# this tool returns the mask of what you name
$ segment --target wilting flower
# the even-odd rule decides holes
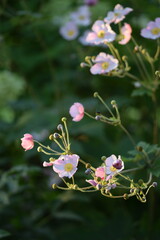
[[[111,157],[106,158],[105,162],[106,168],[105,166],[106,174],[112,176],[121,171],[124,169],[124,163],[121,158],[121,156],[118,156],[118,158],[114,155],[109,156]]]
[[[131,24],[124,23],[124,25],[121,29],[121,35],[122,41],[121,39],[118,43],[122,45],[124,45],[129,42],[129,41],[131,37],[132,29],[130,25]]]
[[[145,38],[154,39],[160,38],[160,18],[156,18],[155,21],[150,21],[147,26],[147,27],[141,30],[141,36]]]
[[[118,60],[116,59],[111,55],[107,54],[103,52],[102,52],[98,54],[94,61],[95,64],[90,68],[90,72],[95,75],[96,74],[104,74],[109,72],[116,68],[117,68],[118,64]]]
[[[74,22],[67,22],[65,25],[60,28],[60,33],[63,37],[64,39],[69,40],[73,40],[78,36],[79,32],[77,26]]]
[[[79,7],[77,11],[71,13],[70,17],[73,22],[78,25],[84,26],[88,26],[90,23],[90,14],[89,7],[87,6],[82,6],[80,7]]]
[[[70,178],[74,175],[77,170],[78,160],[79,160],[79,156],[75,154],[71,155],[61,155],[58,159],[53,162],[53,169],[57,174],[58,172],[59,177],[66,177]]]
[[[43,163],[43,167],[46,167],[53,166],[53,162],[48,162],[44,161]]]
[[[97,4],[98,0],[84,0],[84,3],[89,6],[92,6]]]
[[[21,142],[21,146],[25,149],[25,151],[32,149],[34,147],[34,143],[33,136],[32,135],[27,133],[26,135],[25,133],[23,138],[21,138],[22,144]]]
[[[93,24],[92,29],[93,31],[89,33],[86,39],[87,42],[97,44],[95,45],[101,44],[107,42],[111,42],[115,40],[116,34],[111,28],[110,25],[106,24],[102,21],[100,20],[98,20]]]
[[[70,108],[69,112],[70,114],[73,118],[72,120],[77,122],[81,120],[84,116],[84,108],[82,104],[77,102],[73,104]]]
[[[114,9],[114,11],[109,11],[106,18],[105,17],[104,21],[109,24],[113,22],[116,24],[123,20],[125,18],[125,14],[126,15],[130,12],[134,10],[131,8],[123,8],[123,6],[119,4],[117,4]]]

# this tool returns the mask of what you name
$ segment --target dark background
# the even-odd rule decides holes
[[[108,51],[100,47],[92,47],[82,46],[78,40],[67,41],[60,36],[59,32],[60,22],[64,20],[64,16],[74,10],[83,3],[82,1],[68,0],[12,0],[0,0],[0,7],[0,150],[0,238],[15,240],[66,240],[70,239],[85,240],[89,239],[131,240],[158,240],[160,233],[160,210],[159,206],[160,198],[159,186],[155,189],[151,189],[145,204],[138,201],[135,197],[128,200],[120,200],[108,199],[97,193],[84,193],[54,190],[50,187],[54,183],[61,183],[54,171],[42,167],[43,160],[48,161],[47,156],[37,152],[36,147],[30,151],[26,152],[22,149],[20,139],[24,133],[32,133],[37,140],[49,145],[48,136],[55,131],[63,116],[67,116],[72,146],[72,151],[96,166],[101,164],[100,158],[104,155],[109,156],[113,153],[117,155],[127,156],[127,152],[133,148],[127,137],[118,127],[109,126],[90,119],[86,117],[79,123],[72,122],[68,112],[71,105],[75,102],[81,102],[89,113],[94,114],[98,111],[106,111],[99,102],[93,98],[93,94],[96,90],[109,104],[112,99],[116,99],[120,109],[122,120],[133,136],[136,142],[141,141],[152,143],[152,102],[148,96],[131,97],[134,87],[130,78],[122,78],[95,76],[91,75],[88,68],[80,69],[80,63],[84,61],[85,55],[96,55],[101,51]],[[139,43],[149,50],[151,54],[155,53],[156,41],[144,39],[140,35],[140,29],[146,26],[147,22],[159,16],[160,6],[158,0],[133,0],[127,1],[99,0],[98,5],[91,7],[92,17],[92,23],[99,18],[104,18],[109,10],[112,10],[117,3],[135,9],[126,17],[125,22],[131,23],[133,30],[133,35]],[[127,54],[132,67],[131,72],[138,75],[136,66],[131,55],[126,46],[118,46],[122,55]],[[76,174],[78,183],[84,183],[84,169],[80,169],[80,172]],[[142,178],[147,181],[148,175],[140,172]],[[128,43],[129,47],[133,50],[133,43]],[[82,27],[80,31],[82,32],[86,29]]]

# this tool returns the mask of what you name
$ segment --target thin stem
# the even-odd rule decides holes
[[[97,96],[98,98],[106,108],[112,116],[113,117],[115,118],[114,114],[112,112],[108,106],[104,101],[99,95],[99,93]]]
[[[136,144],[134,140],[126,128],[120,123],[119,125],[120,127],[127,135],[134,147],[136,146]]]
[[[42,144],[36,140],[33,141],[37,143],[40,145],[40,146],[48,150],[49,150],[58,155],[62,154],[61,153],[52,149],[48,146],[46,146]]]
[[[69,148],[70,148],[69,135],[67,126],[66,121],[64,121],[64,125],[67,137],[67,142],[68,148]],[[67,149],[69,150],[70,150],[70,149]]]
[[[121,172],[122,173],[126,173],[136,171],[141,170],[145,167],[140,167],[138,168],[139,167],[136,168],[128,169]]]
[[[84,114],[91,118],[95,120],[95,117],[94,117],[88,113],[87,112],[83,112],[86,113]]]
[[[65,152],[66,151],[56,139],[53,139],[54,141],[60,148],[62,150]]]

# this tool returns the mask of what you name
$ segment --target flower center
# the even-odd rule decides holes
[[[110,169],[111,172],[115,172],[117,169],[115,167],[111,166]]]
[[[66,163],[64,167],[65,171],[69,172],[73,169],[73,165],[71,163],[67,163],[67,165]]]
[[[69,30],[68,32],[68,36],[73,36],[74,35],[74,31],[73,30]]]
[[[156,27],[157,28],[153,28],[151,31],[152,34],[156,35],[160,33],[160,28]]]
[[[119,13],[114,13],[114,16],[117,17],[121,14]]]
[[[105,70],[109,67],[109,63],[107,62],[103,62],[101,65],[102,69]]]
[[[100,30],[97,35],[98,35],[99,38],[104,38],[105,34],[105,31],[104,30]]]
[[[80,20],[84,20],[86,18],[82,15],[80,15],[79,18]]]

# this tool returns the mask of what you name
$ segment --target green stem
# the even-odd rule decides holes
[[[94,117],[88,113],[86,112],[84,112],[85,114],[86,115],[92,119],[96,120],[95,119],[95,117]]]
[[[136,144],[134,140],[126,128],[120,123],[119,125],[120,127],[126,134],[135,148]]]

